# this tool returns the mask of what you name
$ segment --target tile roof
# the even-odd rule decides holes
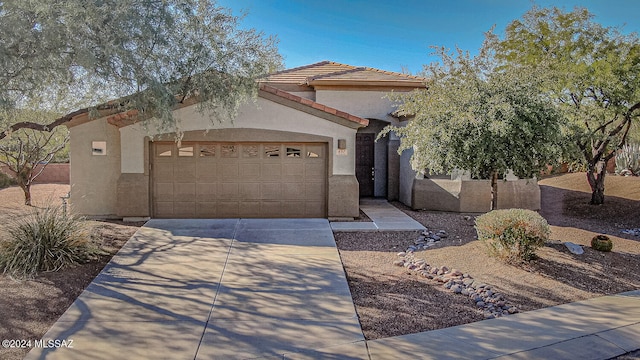
[[[367,126],[369,122],[368,120],[325,105],[321,104],[309,99],[301,97],[263,83],[260,83],[260,90],[287,100],[303,105],[309,109],[315,109],[327,114],[339,117],[350,122],[358,124],[362,126]]]
[[[304,85],[329,84],[334,85],[345,84],[343,85],[369,84],[397,86],[421,87],[425,85],[426,79],[420,77],[365,67],[358,67],[327,61],[323,61],[318,63],[277,72],[258,80],[263,83],[271,83]]]

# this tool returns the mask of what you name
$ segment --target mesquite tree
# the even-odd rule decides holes
[[[99,115],[96,111],[127,112],[145,120],[153,119],[157,128],[177,130],[172,110],[178,105],[187,101],[197,102],[202,110],[213,109],[212,113],[223,119],[233,115],[239,104],[257,93],[255,78],[281,67],[281,58],[277,51],[276,40],[252,29],[240,29],[238,18],[227,9],[218,6],[214,0],[6,0],[0,2],[0,118],[0,140],[23,128],[48,131],[70,120],[73,115],[89,110],[92,115]],[[56,103],[56,112],[68,115],[29,121],[16,121],[14,117],[5,115],[24,108],[27,103],[40,105],[37,110],[51,110],[50,105]]]
[[[474,178],[491,179],[493,194],[492,208],[497,204],[496,189],[498,177],[512,170],[518,177],[529,178],[539,173],[547,164],[555,162],[560,154],[560,117],[553,105],[538,89],[538,73],[513,70],[509,68],[498,68],[489,48],[485,46],[477,57],[473,58],[459,50],[456,54],[451,54],[441,47],[436,50],[442,62],[428,65],[424,75],[428,80],[426,89],[393,96],[400,104],[398,110],[400,115],[415,116],[403,127],[387,127],[382,135],[394,130],[401,138],[400,151],[413,148],[412,163],[414,170],[441,173],[461,169],[470,171]]]
[[[568,13],[557,8],[543,8],[533,7],[520,19],[509,24],[502,39],[492,36],[497,57],[506,66],[537,70],[544,82],[542,90],[552,97],[565,118],[569,136],[587,167],[587,179],[592,191],[591,204],[598,205],[604,203],[604,190],[606,170],[606,162],[615,156],[616,152],[625,142],[634,122],[640,115],[640,43],[636,34],[623,35],[618,28],[604,27],[593,21],[593,15],[583,8],[577,8]]]
[[[69,139],[69,135],[65,128],[50,132],[44,132],[27,129],[23,129],[12,133],[10,138],[5,139],[0,144],[0,163],[6,165],[14,174],[17,183],[23,191],[25,199],[25,205],[32,206],[31,187],[35,179],[42,173],[46,166],[54,157],[57,152],[64,148]]]

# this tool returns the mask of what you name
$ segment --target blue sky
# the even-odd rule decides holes
[[[328,60],[359,66],[364,66],[399,72],[405,69],[415,74],[421,70],[423,65],[437,60],[431,56],[431,45],[445,46],[449,48],[459,47],[474,53],[481,46],[485,32],[496,24],[496,32],[500,34],[509,22],[522,16],[534,3],[528,0],[416,0],[398,1],[376,0],[218,0],[219,5],[232,9],[234,14],[240,15],[244,9],[248,14],[242,22],[242,26],[254,28],[278,36],[280,53],[284,56],[287,68]],[[640,11],[640,1],[634,0],[554,0],[536,0],[535,4],[543,7],[554,5],[571,11],[575,6],[585,7],[593,13],[597,22],[609,26],[620,26],[625,33],[640,32],[640,22],[636,19]]]

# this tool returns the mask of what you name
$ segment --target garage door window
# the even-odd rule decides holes
[[[169,145],[160,144],[156,146],[156,153],[158,157],[170,157],[172,156],[172,152],[173,146]]]
[[[179,147],[178,154],[179,157],[190,157],[194,156],[194,150],[193,146],[186,146],[182,147]]]
[[[216,153],[216,146],[214,145],[201,145],[200,148],[200,157],[215,157]]]
[[[278,145],[265,145],[264,148],[265,157],[278,157],[280,152],[280,146]]]
[[[301,155],[301,148],[287,147],[287,157],[300,157]]]
[[[243,148],[243,157],[248,158],[253,158],[258,157],[258,146],[256,145],[244,145]]]
[[[234,158],[238,157],[237,146],[235,145],[222,145],[221,150],[221,156],[224,158]]]

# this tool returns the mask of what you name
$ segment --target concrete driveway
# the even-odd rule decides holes
[[[68,342],[47,348],[33,348],[26,359],[239,359],[270,358],[313,359],[321,358],[360,359],[369,357],[329,223],[324,219],[222,219],[218,220],[151,220],[135,234],[43,338]]]

